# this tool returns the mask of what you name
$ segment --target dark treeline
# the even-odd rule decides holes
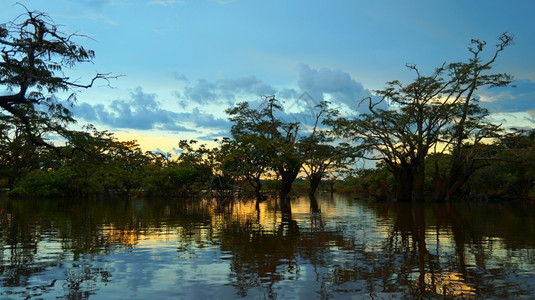
[[[61,33],[45,13],[26,11],[26,15],[0,28],[0,85],[3,89],[0,96],[0,188],[13,196],[43,196],[90,197],[142,193],[149,196],[189,196],[206,192],[218,196],[233,195],[237,192],[249,192],[259,200],[265,197],[264,190],[276,190],[282,200],[287,199],[297,178],[301,175],[308,184],[308,192],[312,197],[323,181],[341,188],[360,192],[380,199],[450,201],[456,199],[526,199],[534,197],[535,131],[507,130],[487,120],[488,111],[478,104],[477,89],[506,86],[513,82],[511,75],[491,72],[493,64],[514,39],[508,34],[501,35],[495,48],[487,52],[485,41],[472,40],[468,62],[445,63],[428,76],[424,76],[416,66],[407,65],[417,75],[413,82],[405,85],[398,81],[388,82],[386,88],[376,91],[374,96],[361,101],[357,112],[339,111],[326,101],[310,108],[311,122],[305,122],[286,114],[280,100],[273,96],[265,96],[260,107],[251,107],[248,102],[241,102],[226,111],[233,125],[228,137],[222,139],[212,148],[189,141],[177,141],[182,151],[177,157],[142,151],[136,141],[118,141],[111,132],[98,130],[90,124],[82,130],[70,130],[68,126],[75,122],[70,107],[76,101],[76,90],[90,88],[96,80],[108,82],[116,77],[109,74],[96,74],[86,85],[69,79],[62,71],[93,59],[95,53],[71,41],[77,36]],[[357,159],[376,160],[376,168],[357,170],[353,168]],[[73,93],[62,102],[55,96],[63,92]],[[61,137],[63,143],[52,143],[50,136]]]

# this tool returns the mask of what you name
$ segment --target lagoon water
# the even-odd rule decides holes
[[[140,199],[97,201],[53,200],[0,200],[0,299],[40,298],[49,299],[208,299],[394,299],[417,298],[535,298],[535,204],[477,204],[473,203],[433,204],[384,203],[366,200],[356,200],[349,196],[320,194],[313,205],[307,196],[293,200],[291,214],[282,214],[275,200],[267,200],[256,207],[254,202],[239,201],[231,205],[219,206],[213,201],[197,201]]]

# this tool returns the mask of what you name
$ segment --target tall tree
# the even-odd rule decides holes
[[[301,160],[296,145],[300,125],[296,122],[285,122],[276,116],[283,109],[279,101],[274,97],[266,97],[263,102],[263,106],[258,109],[250,108],[248,102],[239,103],[236,107],[227,110],[231,120],[234,124],[231,130],[231,134],[236,141],[242,140],[244,136],[256,136],[256,140],[262,140],[266,141],[264,148],[257,150],[255,155],[261,157],[267,155],[270,157],[269,162],[269,170],[275,171],[281,179],[281,198],[285,199],[291,190],[292,184],[297,176],[301,168]]]
[[[80,83],[64,73],[64,69],[74,68],[78,63],[91,62],[94,57],[94,51],[86,49],[73,41],[80,35],[63,33],[45,13],[34,11],[29,11],[25,8],[27,12],[0,28],[0,86],[5,88],[5,93],[0,94],[0,114],[10,116],[16,123],[20,123],[30,141],[37,146],[43,146],[56,150],[59,154],[59,148],[51,144],[44,136],[39,133],[38,127],[44,127],[61,135],[65,135],[67,124],[74,122],[69,106],[75,103],[77,90],[92,87],[96,80],[103,79],[109,83],[109,74],[97,74],[86,84]],[[58,92],[66,92],[70,93],[65,102],[60,101],[57,97]]]
[[[489,138],[496,138],[501,126],[484,121],[489,111],[478,106],[475,92],[482,87],[493,87],[509,85],[513,79],[511,75],[502,73],[489,73],[500,53],[513,42],[513,37],[505,33],[499,37],[499,41],[493,54],[486,60],[483,56],[483,52],[486,42],[475,39],[470,42],[472,46],[468,48],[472,56],[467,63],[454,63],[449,65],[449,75],[452,80],[452,85],[446,90],[447,100],[454,103],[456,111],[455,116],[450,122],[451,126],[447,128],[444,141],[447,149],[451,152],[451,160],[449,171],[445,177],[446,183],[435,196],[435,200],[442,201],[449,201],[456,197],[470,176],[478,169],[490,164],[484,159],[489,156],[488,152],[478,150],[486,148],[480,146]]]
[[[472,39],[472,45],[469,49],[472,55],[468,62],[445,64],[435,70],[431,76],[423,76],[414,64],[407,67],[416,73],[417,77],[412,83],[405,85],[398,81],[388,82],[386,89],[375,91],[379,98],[367,98],[360,102],[366,105],[368,112],[359,114],[356,118],[341,117],[330,121],[335,127],[335,133],[357,144],[358,154],[365,158],[384,162],[395,178],[395,197],[401,201],[424,200],[425,160],[430,152],[437,153],[451,153],[451,163],[446,175],[443,170],[436,170],[437,182],[443,183],[434,195],[437,200],[451,199],[459,190],[462,185],[475,170],[482,166],[477,158],[479,146],[486,139],[494,136],[498,126],[485,121],[488,112],[477,104],[475,93],[478,88],[508,85],[513,80],[509,74],[491,74],[492,65],[503,50],[512,43],[512,36],[503,33],[492,56],[486,60],[482,58],[485,42]]]

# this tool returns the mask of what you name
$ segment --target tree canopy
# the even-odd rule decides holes
[[[486,139],[496,137],[499,126],[486,121],[487,111],[478,105],[475,93],[480,88],[508,85],[513,79],[509,74],[491,73],[493,64],[504,49],[512,43],[513,37],[504,33],[500,37],[494,53],[487,59],[482,57],[486,42],[472,39],[469,51],[472,56],[467,62],[459,62],[442,65],[429,76],[422,75],[416,66],[408,64],[408,68],[416,73],[416,79],[405,86],[399,80],[388,82],[386,88],[375,92],[378,98],[369,97],[361,101],[361,105],[366,105],[369,112],[363,113],[354,118],[343,117],[331,120],[336,135],[347,139],[356,144],[356,151],[365,158],[384,162],[395,179],[395,197],[400,200],[409,201],[414,198],[420,200],[424,198],[425,161],[430,153],[441,154],[450,153],[451,157],[447,173],[437,168],[437,182],[443,185],[436,190],[435,200],[442,200],[451,198],[474,171],[481,166],[482,144]],[[388,103],[386,108],[380,107],[381,103]]]
[[[74,122],[70,107],[75,102],[77,89],[84,89],[92,87],[97,80],[101,79],[107,82],[110,78],[109,74],[97,74],[87,83],[81,83],[75,79],[70,78],[64,71],[74,68],[77,64],[91,62],[95,55],[94,51],[85,48],[74,41],[80,35],[63,33],[45,13],[27,10],[24,14],[0,28],[0,52],[2,57],[0,61],[0,84],[8,94],[0,94],[0,112],[6,121],[12,125],[25,131],[28,140],[35,145],[58,149],[46,140],[46,134],[52,132],[62,135],[66,135],[66,125]],[[57,93],[68,92],[67,99],[59,99]]]

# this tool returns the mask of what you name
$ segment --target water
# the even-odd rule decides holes
[[[0,299],[38,298],[97,299],[135,298],[140,299],[229,299],[246,297],[250,299],[375,299],[438,298],[535,298],[535,209],[534,205],[476,204],[427,204],[381,203],[337,195],[319,195],[316,208],[306,196],[293,200],[291,215],[281,213],[275,201],[262,202],[257,210],[254,202],[239,202],[231,206],[221,207],[210,201],[148,200],[143,199],[102,201],[0,200]]]

